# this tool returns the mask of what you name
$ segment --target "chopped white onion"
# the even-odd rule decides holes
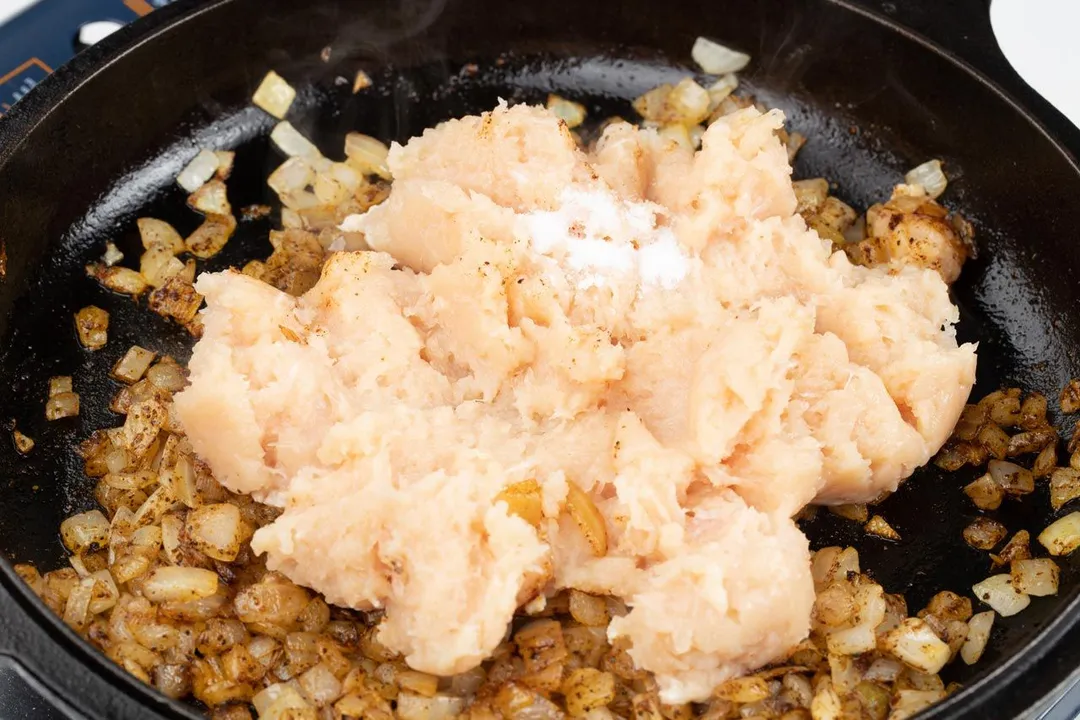
[[[347,162],[362,173],[367,174],[374,174],[386,179],[391,178],[388,162],[389,148],[383,143],[375,138],[359,133],[347,133],[345,141],[345,151]]]
[[[658,135],[665,140],[672,141],[678,145],[689,150],[694,150],[694,143],[685,124],[678,123],[672,123],[659,129]]]
[[[941,640],[924,620],[917,618],[905,618],[898,627],[884,634],[881,639],[881,649],[895,657],[908,666],[920,672],[931,674],[938,673],[950,659],[951,653],[948,645]]]
[[[296,96],[296,90],[274,71],[270,71],[266,75],[253,95],[252,103],[279,119],[283,119]]]
[[[671,119],[684,125],[691,126],[704,121],[709,116],[711,101],[708,91],[691,78],[685,78],[673,87],[666,100],[667,110]]]
[[[566,124],[571,129],[579,126],[586,120],[586,108],[581,104],[566,99],[556,94],[549,94],[546,105],[547,109]]]
[[[846,577],[850,573],[860,573],[860,567],[858,553],[854,548],[843,548],[832,546],[817,551],[813,556],[811,569],[815,587],[819,591],[831,584],[838,578]]]
[[[195,192],[212,177],[219,167],[219,161],[217,156],[212,150],[202,149],[177,176],[177,183],[189,193]]]
[[[92,616],[106,611],[115,606],[120,594],[116,584],[108,569],[93,572],[89,577],[93,580],[91,599],[88,610]]]
[[[299,676],[298,681],[306,696],[319,707],[323,707],[332,703],[342,695],[342,684],[325,663],[319,663]]]
[[[1058,556],[1071,554],[1080,544],[1080,512],[1073,512],[1056,521],[1046,528],[1038,537],[1038,541],[1053,555]]]
[[[888,720],[905,720],[944,698],[946,693],[942,690],[926,690],[905,689],[897,691],[892,702]]]
[[[303,697],[299,690],[291,684],[285,683],[277,683],[267,687],[255,695],[252,699],[252,703],[260,720],[285,720],[292,717],[305,717],[304,712],[313,708]]]
[[[714,111],[719,105],[737,89],[739,84],[737,76],[733,73],[727,73],[722,76],[715,82],[707,88],[710,100],[709,111]]]
[[[1013,587],[1019,592],[1036,597],[1056,595],[1058,590],[1060,571],[1056,563],[1048,558],[1017,559],[1011,563],[1011,575]]]
[[[190,511],[187,516],[186,525],[187,534],[198,549],[209,557],[224,562],[234,561],[239,551],[244,535],[239,508],[227,502],[200,506]]]
[[[961,656],[965,663],[969,665],[973,664],[980,659],[988,642],[995,616],[993,610],[974,614],[968,622],[968,635],[960,651]]]
[[[208,215],[229,215],[232,211],[227,196],[226,184],[218,178],[205,183],[188,197],[188,205],[199,212]]]
[[[411,693],[401,692],[398,696],[395,716],[403,720],[448,720],[459,717],[464,708],[465,699],[447,696],[424,697]]]
[[[703,37],[698,37],[693,45],[691,53],[693,60],[707,73],[717,75],[737,72],[743,69],[751,59],[749,55],[732,49]]]
[[[270,138],[283,153],[290,157],[303,157],[311,160],[322,158],[321,151],[287,121],[282,121],[275,126],[271,133]]]
[[[107,241],[105,251],[102,257],[102,261],[107,267],[111,267],[122,261],[124,256],[117,246],[112,241]]]
[[[940,160],[933,159],[914,168],[905,174],[905,182],[910,185],[920,185],[930,197],[936,199],[945,191],[947,184],[947,179],[943,171]]]
[[[221,180],[226,180],[230,175],[232,171],[235,158],[235,151],[215,151],[215,154],[218,159],[218,168],[215,173],[216,177]]]
[[[854,595],[854,600],[858,622],[853,626],[829,632],[826,638],[829,652],[845,655],[857,655],[874,650],[877,645],[876,628],[885,620],[886,604],[882,587],[876,584],[866,584],[858,588]]]
[[[309,162],[302,157],[291,157],[278,167],[268,178],[268,184],[279,196],[291,192],[303,190],[314,182],[315,174]]]
[[[78,628],[87,624],[89,608],[93,593],[93,588],[96,582],[93,578],[86,577],[71,590],[66,603],[63,617],[63,621],[70,626]]]
[[[218,590],[218,575],[212,571],[199,568],[163,566],[152,571],[143,584],[143,595],[153,602],[186,602],[213,596]]]
[[[896,680],[904,670],[903,664],[893,658],[885,657],[880,657],[875,659],[867,670],[863,677],[864,680],[882,683],[890,683]]]
[[[92,510],[85,513],[77,514],[67,518],[61,523],[60,532],[65,546],[72,552],[78,554],[97,547],[103,547],[107,544],[110,528],[110,522],[100,510]]]
[[[373,84],[369,75],[362,70],[358,70],[354,79],[352,91],[354,94],[369,87]]]
[[[1004,617],[1012,616],[1024,609],[1030,604],[1030,597],[1018,591],[1013,585],[1010,574],[997,574],[971,587],[976,598],[992,608]]]

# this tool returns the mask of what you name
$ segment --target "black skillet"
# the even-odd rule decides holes
[[[588,103],[594,117],[629,113],[629,97],[692,70],[688,48],[703,33],[753,54],[743,85],[788,113],[792,127],[811,137],[796,166],[797,176],[827,176],[858,207],[883,197],[905,169],[933,156],[944,159],[952,180],[944,201],[974,220],[982,252],[955,287],[963,339],[980,341],[978,396],[1006,383],[1055,393],[1067,377],[1080,374],[1079,285],[1080,172],[1063,147],[1080,151],[1080,134],[1009,71],[990,34],[985,2],[843,2],[839,0],[594,1],[390,0],[296,2],[289,0],[217,0],[209,3],[179,2],[116,34],[49,78],[0,124],[0,421],[14,420],[38,442],[30,458],[19,457],[7,439],[0,447],[0,717],[194,718],[192,709],[166,700],[114,667],[73,635],[20,584],[7,561],[30,561],[49,569],[63,560],[57,529],[63,517],[91,506],[90,485],[73,459],[72,446],[94,428],[115,424],[100,380],[121,350],[134,342],[186,358],[189,338],[144,309],[103,291],[81,271],[110,237],[136,258],[135,217],[160,216],[186,232],[196,225],[172,179],[198,147],[237,148],[237,169],[228,186],[234,206],[273,201],[264,178],[280,160],[264,139],[272,120],[247,104],[257,82],[272,67],[302,89],[290,118],[328,153],[336,154],[350,129],[400,141],[439,120],[491,107],[500,97],[538,101],[551,90]],[[930,468],[919,473],[879,509],[904,537],[898,544],[867,538],[856,527],[825,513],[805,527],[814,545],[855,544],[868,571],[917,609],[938,589],[964,592],[990,571],[986,555],[964,546],[959,532],[976,514],[959,489],[973,474],[944,475]],[[1002,718],[1026,715],[1065,685],[1080,660],[1080,560],[1065,560],[1061,592],[996,625],[989,651],[975,669],[949,668],[965,688],[924,716],[938,718]],[[42,411],[47,377],[72,373],[84,404],[80,418],[46,424]],[[97,353],[80,351],[72,330],[72,312],[93,302],[112,313],[109,348]],[[207,266],[214,270],[268,254],[271,219],[242,225],[226,252]],[[1053,519],[1044,488],[998,513],[1008,529],[1038,531]],[[376,86],[355,98],[349,85],[360,67],[376,78]],[[904,23],[947,47],[986,74],[905,29]]]

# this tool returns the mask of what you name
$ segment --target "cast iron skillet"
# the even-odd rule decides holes
[[[264,178],[280,161],[265,139],[272,119],[248,106],[251,92],[267,70],[274,68],[302,89],[290,119],[329,154],[338,154],[344,133],[354,129],[399,141],[443,119],[488,108],[499,98],[539,101],[551,90],[588,103],[594,116],[631,115],[627,99],[692,70],[688,47],[703,32],[751,53],[755,61],[741,77],[760,98],[787,111],[792,127],[811,137],[796,166],[797,176],[825,175],[858,207],[884,197],[906,168],[933,156],[945,159],[952,178],[945,202],[975,221],[982,252],[955,287],[962,339],[981,342],[977,396],[1008,383],[1051,394],[1080,369],[1080,290],[1074,278],[1079,271],[1080,172],[1060,143],[1080,149],[1079,134],[1007,71],[987,30],[986,5],[974,0],[939,9],[940,3],[879,5],[949,44],[1004,81],[1055,128],[1055,136],[973,68],[879,15],[839,0],[611,2],[464,0],[320,0],[218,0],[179,3],[121,32],[52,76],[0,123],[0,409],[38,442],[29,458],[19,457],[9,441],[0,442],[0,549],[6,558],[52,568],[63,560],[56,529],[65,516],[92,506],[91,485],[73,458],[72,445],[98,427],[115,424],[101,379],[122,350],[134,342],[186,359],[190,338],[143,308],[103,291],[81,271],[110,237],[137,259],[136,216],[161,216],[186,233],[196,224],[172,178],[200,146],[238,149],[236,170],[228,185],[233,206],[273,201]],[[36,694],[34,717],[192,717],[192,709],[165,700],[121,672],[76,638],[35,599],[0,559],[0,677]],[[959,532],[976,514],[959,489],[973,473],[948,475],[927,468],[879,508],[904,538],[898,544],[867,538],[855,527],[825,513],[805,527],[814,545],[855,544],[866,568],[892,592],[905,592],[913,610],[942,588],[964,593],[990,570],[986,555],[964,546]],[[1021,615],[997,622],[989,651],[977,668],[952,667],[949,672],[967,687],[925,715],[937,718],[1008,717],[1022,712],[1063,682],[1078,662],[1080,561],[1065,560],[1060,596],[1037,600]],[[42,411],[47,377],[71,373],[84,405],[78,419],[46,424]],[[110,345],[98,354],[81,351],[73,335],[72,313],[91,302],[111,312]],[[1033,495],[1007,504],[998,515],[1010,530],[1038,531],[1052,520],[1045,487]],[[268,254],[269,220],[245,224],[209,270]],[[350,79],[364,67],[377,86],[354,98]]]

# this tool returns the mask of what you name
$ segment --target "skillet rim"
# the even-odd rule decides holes
[[[81,53],[51,74],[0,120],[0,174],[38,126],[62,106],[80,88],[137,49],[180,26],[235,0],[178,0],[134,22]],[[922,718],[956,718],[980,707],[1006,684],[1018,680],[1024,672],[1062,647],[1066,634],[1080,626],[1080,589],[1076,589],[1048,623],[1038,629],[1020,651],[1009,655],[978,680],[918,715]],[[9,560],[0,556],[0,585],[53,639],[65,647],[70,647],[106,680],[154,708],[175,717],[199,719],[189,706],[167,698],[152,688],[134,679],[71,630],[35,596],[15,573]],[[995,95],[1036,130],[1061,157],[1080,180],[1080,165],[1068,146],[1080,147],[1080,130],[1068,123],[1056,123],[1052,131],[1045,120],[984,72],[949,49],[892,18],[848,0],[822,0],[875,23],[947,61]],[[1035,706],[1050,697],[1050,693],[1036,699]],[[1065,137],[1073,136],[1066,145]]]

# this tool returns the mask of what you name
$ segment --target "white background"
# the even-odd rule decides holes
[[[1006,57],[1021,76],[1036,90],[1075,124],[1080,127],[1080,42],[1077,38],[1077,32],[1080,27],[1080,0],[994,0],[991,7],[991,19],[996,36]]]
[[[0,24],[32,4],[37,0],[0,0]]]

